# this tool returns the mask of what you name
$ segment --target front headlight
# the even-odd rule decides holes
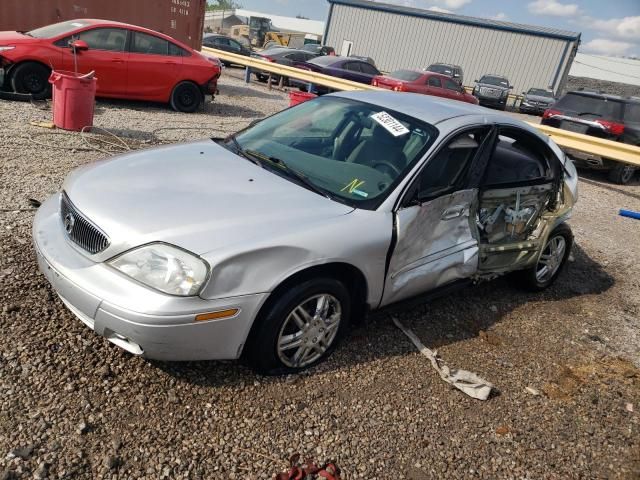
[[[148,286],[168,294],[182,296],[194,296],[199,292],[207,278],[208,272],[208,266],[203,260],[188,252],[166,244],[157,243],[143,246],[125,253],[109,261],[108,264],[130,277]]]
[[[15,49],[15,46],[0,46],[0,52]]]

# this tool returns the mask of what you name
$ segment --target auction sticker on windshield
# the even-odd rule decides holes
[[[409,130],[405,126],[392,116],[384,111],[382,111],[371,116],[371,118],[377,122],[394,136],[397,137],[409,133]]]

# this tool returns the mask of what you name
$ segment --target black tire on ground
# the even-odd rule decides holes
[[[262,74],[256,73],[256,78],[259,82],[263,82],[263,83],[267,82],[268,78],[269,77]]]
[[[624,164],[619,164],[609,171],[608,176],[609,180],[617,184],[623,185],[629,183],[633,177],[636,169],[633,166]]]
[[[563,269],[569,256],[573,243],[573,235],[571,229],[568,224],[562,223],[553,230],[549,236],[546,243],[541,256],[537,263],[533,267],[515,273],[522,286],[527,290],[536,292],[541,291],[552,285]],[[556,246],[563,245],[561,253]],[[543,269],[547,267],[546,273]]]
[[[31,94],[35,100],[40,100],[51,97],[51,85],[48,81],[51,71],[48,67],[36,62],[26,62],[16,66],[11,72],[10,77],[11,86],[15,92],[20,93]]]
[[[273,375],[291,373],[301,371],[314,365],[326,359],[333,351],[349,327],[351,311],[351,297],[347,288],[340,281],[330,278],[318,278],[304,281],[282,291],[267,304],[256,320],[249,339],[244,351],[244,357],[252,368],[262,374]],[[316,297],[327,296],[338,303],[341,312],[338,325],[332,330],[337,330],[328,345],[315,342],[315,335],[329,335],[328,330],[323,334],[321,328],[332,323],[319,322],[314,326],[315,317],[306,324],[315,328],[315,332],[309,332],[309,344],[314,346],[308,350],[316,353],[316,347],[327,349],[318,357],[308,363],[298,366],[287,365],[283,360],[283,356],[291,356],[294,360],[296,353],[303,347],[296,347],[279,353],[278,344],[282,335],[288,332],[295,332],[299,328],[302,333],[302,327],[295,323],[292,313],[299,310],[302,305],[313,306]],[[327,312],[336,312],[333,307]],[[293,326],[293,330],[287,329]]]
[[[175,86],[171,95],[170,104],[175,111],[187,113],[193,113],[198,109],[203,99],[202,94],[198,86],[192,82],[188,81],[184,81]]]

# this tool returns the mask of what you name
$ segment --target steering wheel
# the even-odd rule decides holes
[[[397,166],[392,163],[388,161],[379,161],[373,164],[373,168],[377,170],[393,179],[401,175],[401,170]]]

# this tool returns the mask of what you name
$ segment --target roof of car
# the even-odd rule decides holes
[[[473,104],[420,94],[403,92],[379,91],[354,91],[348,92],[344,91],[331,94],[332,95],[377,105],[392,110],[396,110],[434,125],[438,123],[454,117],[478,115],[490,116],[503,118],[509,123],[522,123],[523,127],[527,125],[509,116],[497,113],[486,108]]]
[[[623,97],[623,96],[594,91],[584,90],[573,90],[566,93],[569,94],[573,94],[591,97],[596,98],[611,100],[624,101],[636,101],[631,97]]]
[[[74,22],[81,23],[85,23],[88,25],[93,25],[116,26],[135,30],[143,32],[147,32],[155,36],[159,36],[193,52],[192,48],[183,42],[171,36],[161,32],[141,26],[117,21],[98,19],[75,19]]]

